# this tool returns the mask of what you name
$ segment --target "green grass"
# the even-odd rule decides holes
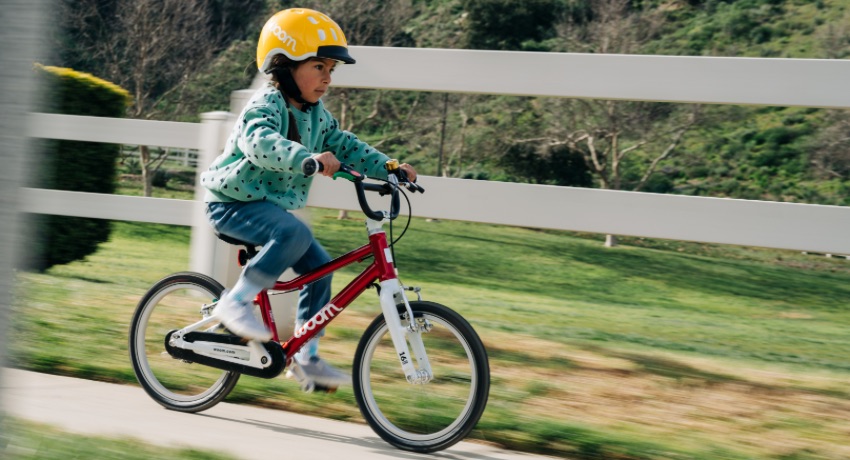
[[[657,459],[678,458],[847,459],[846,435],[850,430],[850,395],[845,384],[850,373],[850,312],[845,301],[850,295],[850,262],[783,251],[633,239],[616,249],[604,248],[598,236],[456,222],[415,220],[395,251],[404,283],[423,287],[424,299],[446,304],[463,314],[482,336],[490,354],[493,383],[488,408],[472,436],[507,447],[579,458]],[[18,367],[103,380],[136,384],[127,353],[127,329],[136,303],[150,285],[166,274],[188,268],[189,229],[180,227],[118,222],[109,242],[86,260],[53,268],[44,274],[20,273],[10,359]],[[331,395],[304,395],[291,380],[243,378],[228,400],[255,404],[361,422],[350,387]],[[347,370],[361,330],[381,310],[369,292],[331,326],[323,343],[323,355]],[[361,220],[335,220],[336,211],[313,210],[313,229],[331,254],[340,255],[366,239]],[[336,275],[334,289],[341,288],[351,270]]]
[[[191,449],[178,449],[154,447],[133,439],[111,439],[100,437],[70,434],[49,426],[16,419],[4,419],[4,429],[0,431],[0,457],[4,458],[24,460],[110,459],[134,460],[155,459],[196,460],[225,460],[233,457],[216,453]]]

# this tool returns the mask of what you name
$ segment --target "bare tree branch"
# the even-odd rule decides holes
[[[64,15],[80,34],[76,43],[104,69],[100,75],[128,90],[135,98],[128,114],[134,118],[153,118],[157,116],[156,105],[165,97],[175,93],[182,93],[187,79],[211,59],[221,40],[215,28],[211,27],[211,0],[117,0],[110,2],[95,0],[80,0],[64,3]],[[141,146],[143,176],[145,180],[145,195],[150,196],[151,190],[150,181],[167,157],[167,152],[153,159],[147,146]]]
[[[686,133],[696,124],[701,107],[696,105],[690,113],[686,122],[676,130],[671,141],[661,154],[654,158],[646,170],[644,174],[634,189],[634,191],[640,191],[644,186],[655,171],[659,163],[669,158],[680,144]]]

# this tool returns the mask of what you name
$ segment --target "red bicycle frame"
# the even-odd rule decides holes
[[[369,243],[337,258],[307,273],[285,282],[279,281],[271,288],[263,291],[257,296],[256,301],[259,305],[263,320],[273,333],[273,340],[280,343],[270,303],[268,292],[286,292],[295,291],[342,268],[357,262],[361,262],[370,256],[374,257],[372,263],[367,267],[314,316],[302,326],[285,342],[281,346],[288,360],[305,344],[327,326],[328,323],[346,308],[376,280],[383,281],[397,278],[385,232],[377,231],[369,235]]]

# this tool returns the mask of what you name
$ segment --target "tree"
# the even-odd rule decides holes
[[[411,0],[388,1],[356,0],[337,0],[333,1],[319,1],[303,5],[325,12],[336,21],[345,32],[349,45],[374,46],[391,46],[400,47],[413,45],[412,37],[405,31],[405,26],[416,11]],[[337,111],[340,125],[343,129],[352,130],[361,124],[378,117],[383,104],[383,91],[359,91],[347,88],[335,88],[330,102],[339,106]],[[369,107],[361,116],[361,108],[365,99]],[[365,97],[359,97],[355,95],[368,95]]]
[[[661,166],[678,152],[686,134],[698,121],[699,107],[647,102],[569,99],[524,98],[515,100],[506,113],[495,121],[501,132],[500,164],[508,168],[506,174],[532,182],[584,186],[590,177],[600,188],[639,191],[645,189]],[[558,35],[558,41],[547,40],[553,51],[634,54],[659,34],[664,24],[663,13],[628,0],[599,0],[591,2],[575,1],[562,6],[560,17],[553,23]],[[491,36],[493,43],[517,43],[519,39],[503,40]],[[606,246],[616,246],[616,236],[607,235]],[[486,28],[496,35],[499,28]],[[584,164],[577,167],[575,159],[580,159]],[[511,28],[508,34],[517,34]]]
[[[467,15],[465,22],[466,36],[465,47],[474,49],[539,51],[550,49],[547,40],[555,38],[555,20],[564,13],[565,0],[464,0],[463,5]]]
[[[699,120],[700,106],[680,107],[665,103],[600,100],[561,100],[553,102],[551,127],[541,141],[553,146],[565,145],[574,151],[581,152],[587,167],[601,188],[618,190],[627,189],[641,191],[663,163],[675,155],[680,148],[685,135]],[[600,0],[585,4],[580,12],[567,15],[558,28],[566,51],[627,54],[639,52],[642,46],[658,34],[664,23],[664,17],[658,9],[643,9],[629,0]],[[606,246],[616,246],[616,236],[606,235]]]
[[[187,81],[212,60],[213,56],[225,46],[228,38],[233,38],[237,25],[252,20],[248,12],[258,10],[245,0],[70,0],[63,3],[63,16],[67,18],[68,26],[60,37],[63,62],[71,67],[98,75],[128,89],[135,99],[128,113],[131,118],[155,119],[161,115],[158,109],[159,101],[176,94],[179,99]],[[151,196],[154,176],[167,157],[167,150],[155,155],[148,146],[140,146],[140,157],[145,196]]]
[[[812,142],[811,162],[819,176],[829,179],[837,178],[843,180],[850,180],[850,115],[845,111],[834,110],[827,113],[827,124],[815,137]]]
[[[661,163],[673,156],[682,143],[684,136],[697,122],[700,111],[698,106],[677,110],[669,104],[638,102],[570,100],[559,104],[567,115],[550,130],[552,137],[543,139],[551,145],[567,145],[573,150],[581,153],[588,168],[603,189],[642,191]]]

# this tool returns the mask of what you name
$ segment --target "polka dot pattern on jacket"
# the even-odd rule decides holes
[[[270,201],[286,209],[294,210],[305,206],[313,179],[302,175],[300,168],[302,161],[313,154],[331,150],[341,162],[348,163],[367,176],[386,179],[384,164],[388,157],[359,139],[352,133],[339,129],[339,123],[325,108],[321,101],[315,106],[304,111],[289,107],[281,93],[269,83],[255,93],[241,113],[231,132],[223,152],[201,176],[201,185],[207,189],[206,202]],[[290,123],[289,110],[293,111],[302,143],[297,143],[286,138]]]

